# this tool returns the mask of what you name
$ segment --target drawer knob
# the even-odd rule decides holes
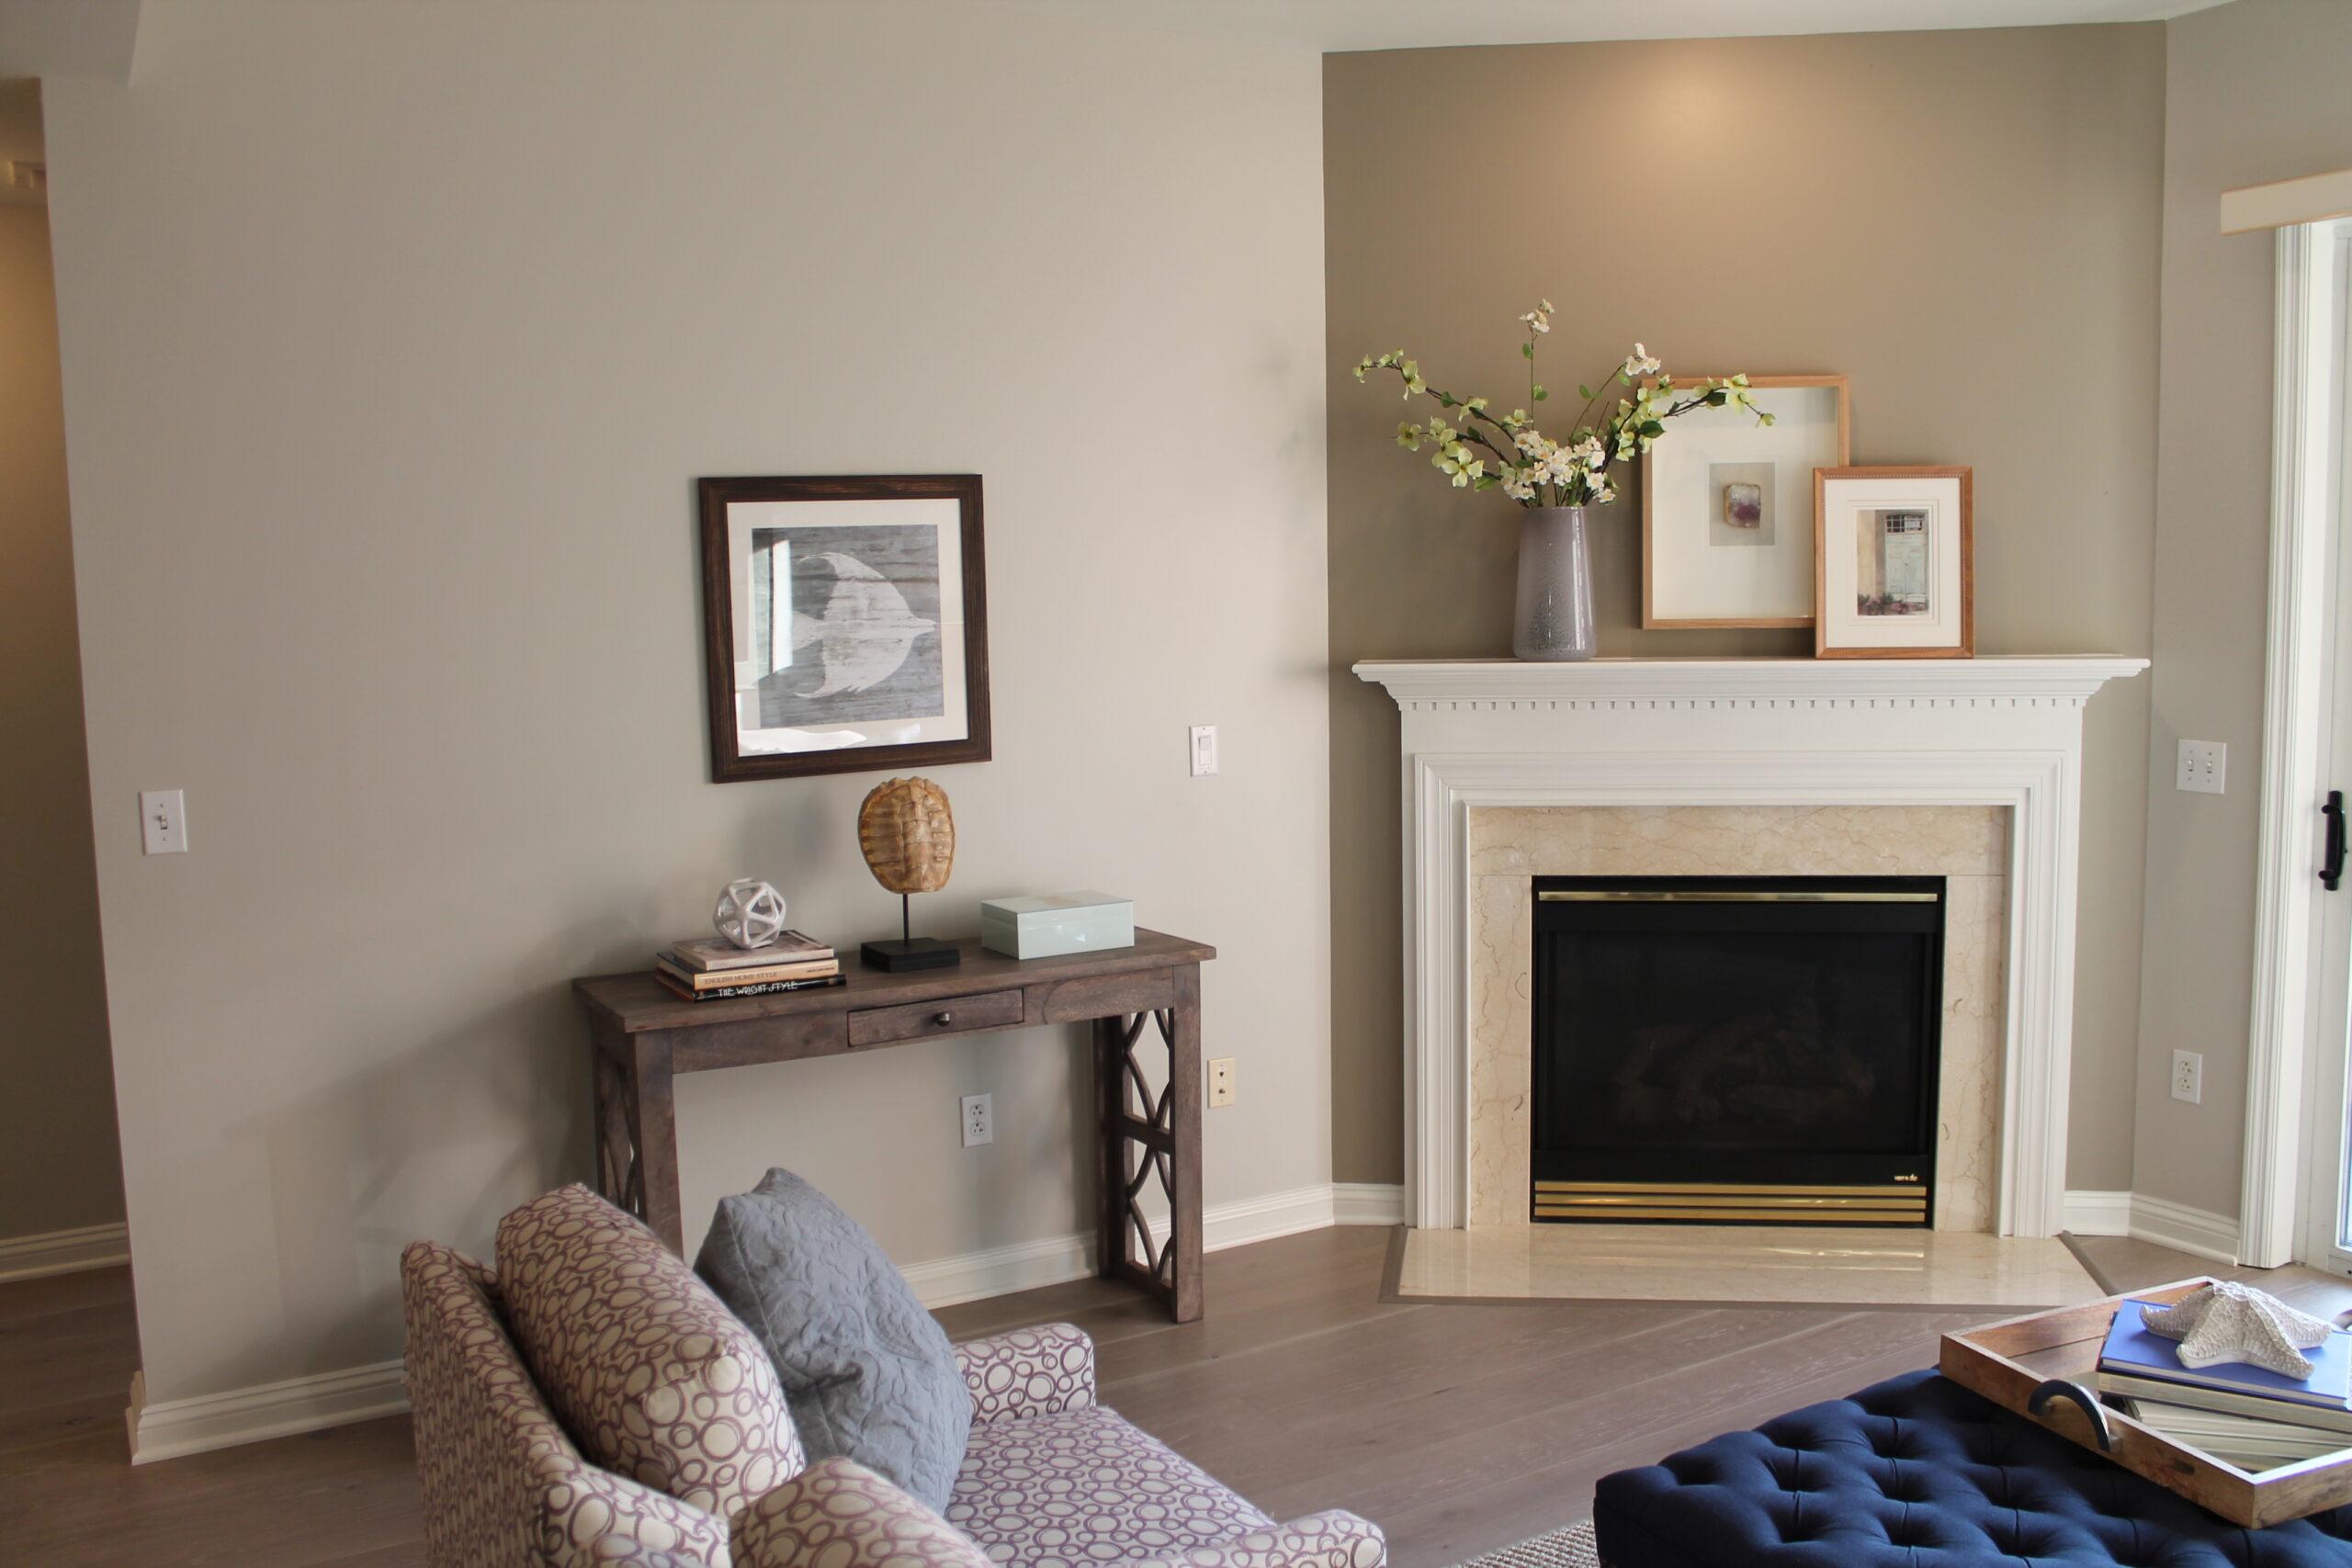
[[[953,1023],[954,1018],[953,1012],[949,1010],[943,1010],[935,1015],[933,1022],[940,1026],[947,1026]]]

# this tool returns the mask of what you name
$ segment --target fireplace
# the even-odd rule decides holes
[[[1939,1029],[1942,1014],[1947,884],[1942,876],[1539,876],[1532,879],[1532,1218],[1540,1223],[1599,1222],[1928,1225],[1934,1212]]]

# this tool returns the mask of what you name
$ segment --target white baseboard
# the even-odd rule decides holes
[[[2237,1263],[2240,1234],[2238,1221],[2146,1194],[2115,1190],[2069,1190],[2064,1198],[2064,1228],[2074,1235],[2091,1236],[2131,1236],[2225,1264]]]
[[[409,1407],[401,1362],[394,1360],[209,1395],[153,1404],[145,1401],[143,1374],[134,1378],[128,1419],[132,1463],[141,1464],[401,1413]]]
[[[2070,1190],[2064,1195],[2063,1229],[2077,1235],[2115,1236],[2130,1235],[2133,1194],[2125,1190]]]
[[[901,1271],[925,1306],[938,1308],[1089,1277],[1095,1272],[1096,1239],[1092,1232],[1083,1232],[903,1266]],[[1335,1188],[1320,1184],[1207,1207],[1203,1214],[1204,1250],[1213,1251],[1333,1225]],[[1157,1232],[1165,1223],[1165,1213],[1147,1206],[1146,1212]]]
[[[1050,1237],[906,1266],[900,1271],[926,1307],[936,1308],[1079,1279],[1094,1273],[1095,1240],[1092,1232]]]
[[[2145,1194],[2134,1194],[2132,1199],[2130,1235],[2224,1264],[2236,1264],[2239,1254],[2240,1227],[2237,1220]]]
[[[1336,1183],[1332,1189],[1334,1223],[1342,1225],[1396,1226],[1405,1222],[1404,1191],[1401,1184],[1377,1183]]]
[[[118,1223],[10,1238],[0,1238],[0,1281],[30,1279],[122,1265],[129,1261],[127,1226]]]
[[[390,1361],[322,1375],[153,1404],[145,1401],[143,1380],[134,1379],[128,1419],[134,1463],[143,1463],[391,1415],[408,1408],[400,1361]],[[907,1265],[900,1270],[926,1306],[935,1308],[1090,1277],[1095,1270],[1096,1237],[1087,1231]],[[1212,1251],[1343,1224],[1396,1224],[1402,1215],[1401,1188],[1319,1184],[1208,1207],[1203,1215],[1204,1248]]]

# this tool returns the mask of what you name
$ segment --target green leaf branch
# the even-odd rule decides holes
[[[1603,505],[1617,496],[1615,466],[1645,454],[1666,434],[1668,422],[1699,408],[1732,407],[1749,412],[1760,425],[1770,425],[1774,417],[1757,405],[1745,373],[1679,389],[1640,343],[1598,387],[1577,386],[1585,403],[1566,443],[1545,437],[1525,408],[1493,414],[1485,397],[1462,398],[1428,385],[1418,364],[1401,350],[1363,358],[1352,369],[1360,383],[1376,372],[1394,372],[1402,383],[1404,400],[1427,396],[1440,410],[1424,423],[1400,422],[1396,444],[1417,453],[1425,442],[1432,445],[1431,463],[1455,488],[1500,489],[1524,507]],[[1554,308],[1548,299],[1519,319],[1527,331],[1520,350],[1528,363],[1530,407],[1545,402],[1549,392],[1536,378],[1538,341],[1549,333]],[[1630,390],[1597,420],[1593,417],[1614,387]]]

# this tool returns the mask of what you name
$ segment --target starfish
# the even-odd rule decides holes
[[[2308,1378],[2316,1363],[2300,1352],[2324,1344],[2333,1330],[2331,1324],[2301,1312],[2272,1296],[2238,1282],[2222,1280],[2202,1289],[2168,1308],[2143,1311],[2143,1323],[2152,1333],[2180,1341],[2178,1359],[2184,1367],[2198,1369],[2223,1362],[2249,1362],[2290,1378]]]

